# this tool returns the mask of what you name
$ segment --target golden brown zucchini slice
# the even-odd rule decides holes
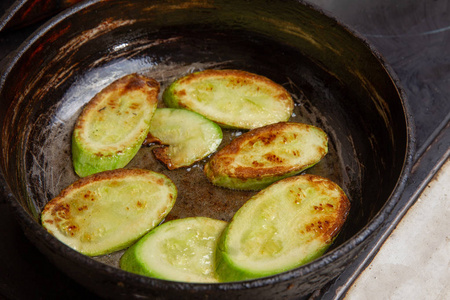
[[[223,127],[247,129],[251,129],[274,123],[289,120],[294,108],[294,103],[289,93],[280,85],[263,76],[239,70],[207,70],[200,72],[192,73],[173,82],[163,93],[163,99],[167,106],[177,108],[185,108],[199,113]]]
[[[340,187],[328,179],[313,175],[300,175],[281,180],[261,191],[245,203],[234,216],[220,237],[216,254],[216,271],[221,281],[237,281],[269,276],[292,269],[307,263],[322,255],[331,244],[337,235],[345,221],[350,208],[350,202]]]
[[[75,172],[81,177],[107,170],[111,170],[124,167],[128,164],[140,148],[148,133],[150,122],[157,105],[157,98],[159,91],[159,83],[153,79],[135,74],[131,74],[117,80],[97,94],[84,108],[75,125],[72,138],[72,156]]]
[[[94,174],[80,179],[65,189],[56,197],[46,204],[41,215],[41,223],[48,231],[62,242],[81,253],[91,256],[107,254],[127,247],[161,222],[173,207],[177,196],[177,190],[172,181],[163,174],[141,169],[120,169]]]
[[[319,162],[328,152],[328,139],[326,133],[318,127],[301,123],[281,122],[252,130],[241,135],[212,156],[205,166],[204,171],[209,180],[215,185],[233,189],[252,190],[262,189],[272,183],[283,178],[297,174]]]

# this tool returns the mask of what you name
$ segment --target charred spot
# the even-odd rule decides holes
[[[143,143],[144,146],[146,146],[150,144],[156,143],[161,144],[161,140],[154,136],[150,133],[149,132],[145,139]]]
[[[133,103],[130,105],[130,109],[135,110],[139,109],[140,105],[139,103]]]
[[[177,96],[180,97],[186,96],[186,94],[187,94],[185,89],[181,89],[183,90],[176,91],[173,93]]]
[[[257,161],[253,161],[252,164],[252,166],[257,167],[261,167],[265,165],[261,163],[260,163]]]
[[[106,109],[106,106],[102,107],[102,108],[97,111],[100,112],[101,112]]]
[[[160,178],[158,179],[157,179],[156,183],[159,185],[164,185],[164,179]]]
[[[109,183],[109,184],[111,187],[115,187],[120,186],[121,183],[117,180],[111,180]]]
[[[317,233],[329,235],[330,227],[330,222],[326,220],[324,220],[322,221],[320,220],[315,223],[311,223],[311,224],[305,226],[306,231],[309,232],[313,231]]]
[[[136,206],[140,208],[141,208],[145,207],[145,203],[142,202],[138,200],[136,203]]]
[[[277,136],[276,134],[271,133],[264,136],[261,136],[260,140],[266,145],[270,144],[271,143],[275,140]]]
[[[137,78],[131,78],[124,87],[123,92],[127,92],[128,91],[140,89],[144,87],[145,86],[145,82],[144,81]]]
[[[319,154],[320,153],[321,156],[324,156],[326,153],[326,151],[324,147],[319,146],[318,145],[316,150]]]
[[[292,152],[293,156],[297,156],[296,157],[300,156],[300,151],[298,150],[293,150]]]
[[[323,207],[321,203],[319,206],[314,206],[314,210],[319,211],[323,211]]]
[[[322,222],[320,221],[318,221],[317,224],[318,229],[323,230]]]
[[[77,231],[79,231],[79,230],[78,226],[74,225],[71,225],[67,227],[67,233],[68,231],[69,235],[74,236]]]
[[[266,153],[268,154],[264,155],[264,158],[269,161],[275,163],[283,163],[284,160],[280,157],[272,153]]]
[[[88,209],[88,206],[87,205],[83,205],[83,206],[77,208],[78,212],[79,210],[80,212]]]
[[[46,223],[53,224],[54,223],[53,220],[45,220],[44,222]]]
[[[249,143],[248,144],[250,147],[254,145],[256,141],[257,140],[251,140],[247,142]]]
[[[117,102],[115,98],[110,98],[107,103],[107,106],[110,106],[111,108],[115,108],[115,107],[117,104]]]
[[[306,232],[310,232],[310,231],[314,230],[314,223],[312,223],[305,226],[305,228]]]
[[[332,208],[334,207],[332,204],[328,203],[327,202],[326,206]]]
[[[64,204],[60,204],[56,205],[53,211],[52,215],[58,214],[59,217],[64,219],[69,217],[70,215],[70,205],[66,203]]]

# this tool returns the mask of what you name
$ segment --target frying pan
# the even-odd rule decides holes
[[[8,198],[27,237],[52,263],[80,283],[102,297],[122,299],[138,298],[175,299],[185,298],[202,299],[256,299],[300,298],[314,292],[339,275],[369,243],[386,221],[401,193],[410,170],[414,139],[405,98],[394,74],[375,50],[355,33],[311,5],[301,1],[248,1],[242,0],[154,1],[95,0],[83,2],[68,9],[45,24],[23,43],[10,59],[0,80],[1,168],[10,192]],[[304,266],[273,276],[249,281],[214,284],[181,283],[154,279],[125,272],[116,267],[121,252],[89,259],[59,242],[39,225],[39,216],[44,204],[77,179],[71,163],[70,138],[74,123],[84,105],[100,90],[119,77],[135,72],[155,78],[161,83],[163,89],[175,79],[191,72],[210,68],[227,68],[240,69],[266,76],[285,87],[292,95],[296,104],[291,121],[313,124],[325,130],[329,136],[329,153],[320,163],[304,172],[324,176],[338,183],[350,198],[352,205],[346,224],[328,252],[320,258]],[[206,216],[227,221],[254,192],[234,191],[213,187],[202,174],[203,161],[183,170],[169,171],[153,158],[150,147],[143,147],[127,167],[145,168],[166,174],[174,181],[180,191],[177,202],[167,219],[195,216]],[[227,144],[238,132],[225,129],[223,145]]]

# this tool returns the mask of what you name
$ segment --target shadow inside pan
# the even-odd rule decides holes
[[[92,6],[80,11],[78,18],[69,14],[35,40],[24,46],[24,53],[17,57],[4,80],[0,100],[9,107],[4,123],[2,165],[9,185],[17,201],[34,221],[33,230],[37,229],[40,212],[45,204],[78,178],[74,172],[71,160],[71,136],[74,124],[84,105],[99,91],[117,78],[136,72],[157,79],[161,84],[162,90],[175,79],[192,72],[207,69],[240,69],[263,75],[284,86],[292,95],[296,104],[291,121],[311,124],[321,128],[329,135],[329,152],[323,160],[304,172],[326,177],[336,182],[344,189],[352,203],[351,211],[345,226],[330,251],[346,243],[366,227],[382,209],[393,192],[403,169],[407,150],[407,128],[402,104],[397,89],[379,60],[366,45],[323,15],[307,6],[297,5],[297,11],[289,12],[287,4],[274,7],[270,15],[267,8],[259,8],[258,14],[244,2],[236,1],[235,5],[221,3],[217,12],[208,5],[184,8],[167,6],[151,7],[143,1],[124,6],[122,1],[103,3],[92,1]],[[143,147],[126,168],[140,167],[163,173],[173,180],[179,191],[176,204],[166,220],[194,216],[205,216],[228,221],[240,207],[254,192],[232,191],[212,186],[203,175],[204,160],[181,170],[169,171],[152,156],[151,147]],[[93,258],[115,268],[122,252]],[[327,281],[322,279],[318,285],[310,284],[302,290],[288,292],[296,295],[309,293]],[[223,146],[243,131],[224,130]],[[29,235],[36,235],[29,227]]]

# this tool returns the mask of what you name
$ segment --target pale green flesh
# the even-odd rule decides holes
[[[72,140],[72,155],[75,172],[81,177],[83,177],[106,170],[112,170],[126,166],[135,155],[141,146],[148,132],[151,119],[156,108],[156,102],[152,104],[147,101],[147,95],[141,91],[131,91],[119,97],[112,95],[106,95],[86,117],[82,127],[74,129]]]
[[[217,240],[227,223],[226,222],[202,217],[195,217],[170,221],[161,225],[150,232],[137,243],[127,250],[121,259],[121,268],[125,270],[147,276],[176,281],[193,282],[218,282],[214,270],[214,256]]]
[[[331,225],[338,216],[337,210],[343,192],[336,186],[332,189],[319,184],[319,188],[313,186],[300,175],[289,179],[277,182],[253,197],[236,213],[220,240],[218,254],[218,273],[222,280],[227,281],[243,280],[276,274],[302,265],[321,255],[331,244],[332,238],[324,234],[326,221]],[[298,178],[294,182],[292,178]]]
[[[86,126],[85,138],[90,141],[89,147],[96,151],[103,149],[108,149],[111,147],[122,147],[122,143],[129,143],[133,141],[140,132],[136,128],[147,128],[151,117],[147,116],[151,106],[141,99],[142,92],[136,91],[134,92],[129,92],[117,98],[111,97],[106,98],[95,114],[92,114],[90,121]],[[114,103],[115,107],[113,109],[111,103]],[[134,135],[129,133],[134,131]]]
[[[172,107],[185,107],[199,113],[225,127],[248,129],[256,128],[269,124],[286,121],[291,117],[293,107],[275,98],[280,92],[264,85],[253,82],[237,86],[229,83],[235,78],[231,77],[215,77],[208,79],[203,78],[197,81],[192,81],[188,84],[176,84],[164,94],[166,104]],[[186,95],[182,96],[175,95],[176,91],[183,89],[186,91]]]
[[[170,211],[174,204],[177,193],[176,188],[168,178],[162,175],[155,173],[144,178],[134,177],[122,179],[97,181],[72,191],[61,200],[58,205],[68,205],[70,213],[61,210],[56,212],[44,211],[41,217],[43,226],[52,234],[61,241],[81,253],[92,256],[110,253],[126,247],[158,224]]]
[[[195,162],[202,159],[216,151],[222,140],[222,130],[217,124],[198,114],[184,109],[161,108],[156,110],[150,125],[150,134],[157,138],[164,144],[169,145],[167,152],[172,167],[178,168],[192,165]]]

